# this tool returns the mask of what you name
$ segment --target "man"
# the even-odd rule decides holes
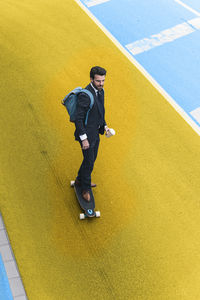
[[[85,88],[93,94],[94,100],[94,104],[92,108],[89,113],[87,124],[85,127],[85,122],[86,114],[89,108],[90,103],[90,99],[88,95],[84,93],[80,93],[78,97],[77,106],[76,119],[75,123],[76,129],[74,134],[76,140],[80,143],[82,150],[83,156],[83,160],[76,179],[74,184],[81,185],[82,195],[84,199],[89,202],[90,200],[90,193],[91,187],[97,186],[91,182],[91,175],[97,155],[100,141],[99,134],[104,134],[105,129],[108,133],[109,129],[106,124],[105,120],[104,97],[104,88],[103,90],[106,74],[106,69],[96,66],[90,70],[90,84]]]

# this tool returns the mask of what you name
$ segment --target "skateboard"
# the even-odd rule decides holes
[[[75,181],[71,181],[71,187],[74,187],[75,193],[79,204],[81,208],[84,212],[85,213],[80,213],[80,219],[90,218],[95,217],[100,217],[100,211],[95,211],[95,203],[94,196],[92,190],[90,192],[90,200],[88,203],[87,201],[83,199],[81,191],[81,187],[79,185],[75,184]]]

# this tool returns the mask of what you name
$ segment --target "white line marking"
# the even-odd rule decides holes
[[[173,0],[176,2],[183,6],[183,7],[187,9],[193,13],[198,16],[200,16],[200,13],[192,8],[181,1],[179,0]]]
[[[84,3],[88,6],[86,7],[90,7],[100,4],[110,1],[111,0],[85,0]]]
[[[109,38],[118,48],[130,61],[151,83],[163,96],[171,105],[182,117],[193,129],[200,137],[200,128],[193,120],[183,109],[183,108],[179,106],[173,98],[158,84],[155,80],[138,62],[119,42],[98,20],[80,0],[74,0],[87,14],[97,25]]]
[[[190,113],[199,124],[200,124],[200,107],[196,109],[190,112]]]
[[[150,38],[145,38],[141,40],[136,41],[125,46],[133,55],[136,55],[149,50],[158,46],[171,42],[184,36],[188,35],[192,33],[196,30],[200,30],[200,18],[196,18],[177,25],[173,27],[160,32],[161,33],[155,34],[150,36]]]

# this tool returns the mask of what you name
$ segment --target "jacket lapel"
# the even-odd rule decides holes
[[[96,103],[100,117],[102,118],[100,119],[104,119],[104,91],[102,94],[101,100],[98,99],[98,97],[95,92],[91,85],[89,84],[86,88],[93,94],[94,98],[94,102]]]

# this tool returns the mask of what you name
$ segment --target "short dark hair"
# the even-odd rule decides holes
[[[94,79],[95,75],[102,75],[100,76],[106,75],[106,70],[104,68],[97,66],[93,67],[92,67],[90,71],[90,78]]]

